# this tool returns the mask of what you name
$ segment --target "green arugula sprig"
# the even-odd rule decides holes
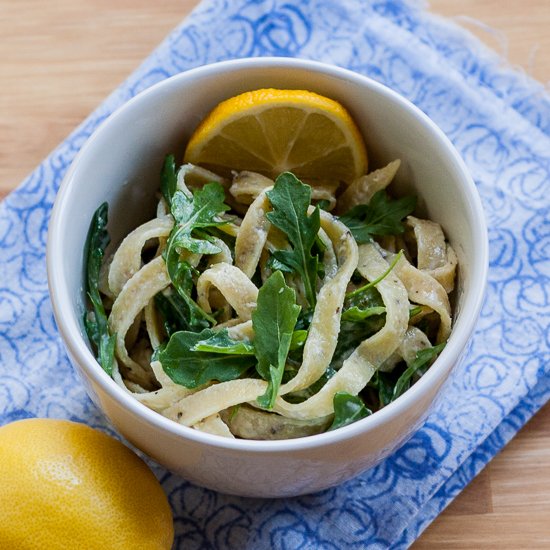
[[[323,250],[318,235],[320,224],[319,206],[308,215],[311,199],[311,188],[289,173],[280,174],[268,196],[273,210],[267,214],[269,221],[286,235],[291,249],[274,251],[268,263],[274,273],[260,288],[252,321],[255,336],[252,342],[231,339],[227,330],[214,331],[207,327],[215,320],[201,310],[191,297],[193,286],[193,268],[180,257],[184,250],[201,254],[211,254],[220,251],[208,232],[221,224],[220,215],[228,209],[223,190],[218,184],[209,184],[190,197],[177,188],[174,157],[167,157],[161,178],[161,189],[175,220],[175,226],[169,238],[165,255],[168,270],[178,299],[186,304],[187,310],[181,319],[174,313],[172,300],[163,293],[161,301],[170,341],[156,353],[165,371],[177,383],[193,388],[214,381],[221,382],[238,378],[255,367],[255,372],[247,376],[259,376],[268,382],[267,391],[256,400],[263,409],[272,409],[284,376],[288,376],[287,367],[289,352],[299,352],[308,334],[307,311],[313,311],[316,301],[317,279],[323,275],[319,267]],[[342,319],[342,332],[348,335],[338,342],[336,357],[344,356],[351,343],[362,340],[369,334],[376,332],[384,322],[385,307],[375,286],[392,271],[401,256],[401,251],[386,271],[377,279],[347,294]],[[340,218],[350,229],[358,243],[370,242],[373,236],[403,233],[402,219],[414,209],[415,197],[393,200],[383,191],[374,195],[370,203],[356,207]],[[346,425],[371,414],[360,397],[340,392],[334,396],[335,418],[330,430]],[[413,376],[424,369],[436,352],[407,368],[395,383],[385,380],[379,385],[385,401],[393,400],[409,387]],[[303,282],[308,306],[304,313],[296,303],[295,291],[286,284],[283,272],[297,274]],[[173,331],[179,324],[185,330]]]
[[[227,223],[218,217],[230,207],[224,203],[225,193],[221,185],[213,182],[205,185],[190,196],[178,189],[172,197],[171,210],[175,223],[167,244],[168,254],[175,250],[178,254],[185,250],[200,254],[214,254],[220,252],[220,248],[212,242],[210,236],[202,232],[196,237],[193,232],[198,229],[213,227],[218,227]]]
[[[236,340],[231,338],[228,333],[227,329],[222,329],[214,333],[206,339],[200,340],[191,348],[191,351],[207,352],[212,353],[254,356],[255,350],[254,346],[249,342],[242,340]]]
[[[89,338],[96,348],[98,361],[107,374],[112,375],[114,362],[115,340],[115,335],[109,334],[107,317],[99,290],[99,284],[100,272],[106,248],[111,240],[106,229],[108,218],[108,203],[103,203],[95,212],[92,218],[87,238],[85,254],[86,260],[86,289],[88,297],[92,305],[93,311],[86,313],[84,318],[85,328]]]
[[[445,342],[435,346],[418,351],[412,363],[399,374],[396,369],[392,372],[385,372],[377,371],[369,383],[368,386],[377,393],[380,408],[387,405],[401,396],[404,392],[410,388],[412,379],[414,375],[424,375],[433,361],[439,354],[445,346]]]
[[[272,189],[267,194],[273,210],[266,215],[271,223],[285,233],[291,246],[291,250],[279,250],[274,252],[272,262],[279,270],[298,273],[304,284],[306,299],[310,307],[314,308],[316,301],[317,280],[319,259],[318,254],[312,254],[312,249],[317,240],[318,233],[320,228],[320,214],[318,206],[309,216],[308,211],[311,201],[311,187],[303,183],[292,174],[287,172],[278,176]]]
[[[175,382],[190,388],[195,388],[203,384],[214,381],[222,382],[238,378],[254,365],[258,374],[269,383],[264,395],[258,397],[258,404],[267,409],[272,409],[283,376],[289,351],[303,346],[308,331],[294,329],[301,308],[296,303],[295,291],[286,285],[284,277],[280,271],[275,271],[258,291],[257,306],[252,315],[252,321],[255,335],[254,342],[250,342],[232,339],[226,328],[219,331],[205,329],[200,332],[179,331],[172,334],[167,345],[159,351],[156,356],[171,379]]]
[[[283,375],[288,354],[293,340],[294,330],[301,308],[296,303],[295,291],[285,284],[284,276],[280,271],[276,271],[267,280],[258,292],[257,306],[252,315],[252,321],[255,335],[254,340],[255,353],[258,360],[257,371],[268,383],[268,387],[265,393],[257,399],[259,405],[267,409],[273,408]]]
[[[360,397],[352,395],[346,392],[337,392],[334,396],[333,400],[335,416],[332,425],[328,428],[328,432],[341,427],[346,426],[372,414],[371,410],[367,408]]]
[[[393,259],[391,263],[387,269],[380,276],[364,285],[346,294],[346,299],[350,299],[359,295],[374,287],[387,277],[395,267],[396,265],[403,255],[403,250],[400,250]]]
[[[201,328],[207,328],[207,321],[201,316],[194,315],[195,310],[190,308],[187,301],[182,298],[180,294],[169,287],[169,288],[155,295],[154,300],[156,308],[163,326],[168,337],[174,333],[183,330],[192,330],[198,326]],[[189,288],[189,293],[191,292],[193,281],[190,275],[189,278],[190,283],[187,283],[185,288]]]
[[[294,330],[292,334],[291,342],[290,347],[290,351],[295,351],[303,347],[307,338],[309,333],[308,330],[300,329],[298,330]]]
[[[366,284],[357,289],[346,294],[341,320],[341,325],[336,348],[331,362],[332,366],[336,368],[341,365],[347,354],[365,339],[379,330],[384,324],[386,309],[380,294],[376,288],[377,284],[390,274],[401,257],[402,251],[396,256],[386,271],[380,275],[377,279]]]
[[[410,387],[412,378],[415,374],[422,375],[426,372],[433,359],[435,359],[443,349],[447,343],[443,342],[435,346],[420,350],[416,354],[415,360],[412,362],[398,379],[393,389],[392,402],[404,393]]]
[[[375,286],[389,275],[403,254],[401,250],[393,260],[386,271],[376,279],[346,294],[344,306],[344,310],[342,314],[342,321],[357,322],[364,321],[370,317],[377,316],[385,314],[386,310],[380,295]]]
[[[173,154],[170,154],[165,157],[164,163],[161,171],[160,186],[161,192],[169,208],[171,208],[172,198],[177,189],[177,176],[175,158]]]
[[[173,156],[169,155],[165,161],[161,175],[161,188],[164,198],[168,202],[175,224],[169,236],[164,254],[167,270],[174,288],[187,304],[189,318],[188,323],[191,330],[200,330],[208,327],[215,322],[214,318],[199,307],[191,297],[194,270],[190,264],[181,258],[182,252],[186,250],[198,254],[217,254],[221,249],[213,242],[211,236],[206,233],[205,229],[218,227],[228,222],[220,219],[219,215],[228,210],[229,206],[224,203],[225,195],[223,188],[217,183],[209,183],[192,195],[188,195],[181,190],[177,189],[177,179]]]
[[[370,380],[368,386],[376,392],[378,397],[379,407],[380,408],[384,407],[392,401],[395,384],[396,381],[394,373],[390,372],[383,372],[378,370]]]
[[[373,236],[393,235],[404,233],[403,219],[414,211],[416,204],[416,197],[410,196],[399,199],[391,199],[384,189],[374,194],[369,203],[357,205],[339,218],[350,230],[358,245],[372,241]]]
[[[213,352],[210,345],[210,352],[198,351],[204,343],[218,337],[217,333],[210,329],[205,329],[200,332],[179,331],[172,335],[167,345],[159,350],[156,355],[167,375],[176,383],[189,388],[196,388],[209,382],[214,381],[224,382],[238,378],[242,375],[257,362],[253,355],[238,353],[233,349],[228,353]]]
[[[414,317],[423,311],[423,310],[422,306],[413,306],[415,307],[411,307],[409,311],[409,318],[413,318]]]
[[[336,369],[340,368],[344,361],[357,346],[367,338],[379,331],[385,325],[385,314],[375,315],[367,317],[363,320],[359,321],[342,321],[336,347],[330,365]]]
[[[359,322],[369,318],[370,317],[381,315],[387,312],[385,306],[376,306],[370,307],[363,309],[357,306],[353,306],[343,311],[341,318],[342,321]]]

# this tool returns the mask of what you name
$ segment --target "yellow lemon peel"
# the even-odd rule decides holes
[[[197,164],[226,176],[230,176],[232,170],[246,170],[255,171],[272,178],[285,171],[290,171],[305,182],[313,185],[320,181],[341,181],[347,184],[367,172],[367,153],[362,135],[348,111],[337,101],[307,90],[284,90],[271,88],[246,92],[223,101],[211,111],[193,133],[188,143],[184,156],[184,162]]]

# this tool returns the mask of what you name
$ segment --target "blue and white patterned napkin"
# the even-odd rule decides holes
[[[211,0],[203,2],[160,46],[126,82],[33,172],[0,206],[0,424],[31,416],[64,417],[109,429],[103,417],[90,402],[69,363],[54,323],[46,286],[45,241],[50,210],[64,172],[85,140],[103,119],[132,96],[156,82],[191,67],[230,58],[271,55],[310,58],[340,65],[371,77],[397,90],[426,112],[442,128],[462,154],[478,186],[488,220],[490,240],[490,276],[486,302],[467,358],[447,389],[442,405],[406,445],[377,467],[350,482],[315,495],[285,500],[254,500],[225,496],[199,488],[156,467],[174,510],[178,547],[187,549],[230,548],[289,548],[318,549],[407,547],[522,426],[550,398],[549,329],[550,293],[550,99],[538,84],[513,71],[458,27],[425,12],[418,3],[394,0]]]

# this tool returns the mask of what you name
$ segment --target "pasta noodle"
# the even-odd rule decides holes
[[[376,192],[384,189],[390,184],[398,170],[400,165],[400,160],[391,161],[387,166],[360,177],[351,184],[342,194],[338,200],[338,213],[344,213],[356,205],[368,203]]]
[[[112,378],[142,404],[182,425],[223,437],[275,439],[313,435],[354,421],[342,415],[341,401],[366,415],[386,405],[423,374],[449,337],[452,321],[449,295],[454,289],[458,261],[439,224],[413,216],[411,202],[400,203],[409,213],[387,222],[384,230],[370,226],[369,217],[386,215],[368,211],[392,199],[386,191],[401,164],[398,159],[340,189],[338,183],[323,182],[311,188],[286,174],[286,185],[250,171],[235,173],[231,180],[187,163],[173,177],[174,189],[163,188],[156,217],[133,229],[102,265],[99,285],[115,349]]]

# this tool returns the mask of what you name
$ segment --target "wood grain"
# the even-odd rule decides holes
[[[414,550],[424,550],[436,548],[455,549],[503,549],[508,550],[543,548],[550,548],[550,404],[544,407],[518,434],[512,441],[450,505],[429,527],[413,546]]]
[[[452,549],[499,549],[506,550],[550,548],[550,404],[547,404],[519,433],[511,442],[428,528],[413,546],[415,550],[439,548]],[[546,0],[529,0],[522,2],[503,2],[499,0],[432,0],[430,4],[433,12],[454,19],[487,44],[506,57],[509,62],[521,71],[545,83],[550,82],[550,32],[550,3]]]
[[[140,0],[129,1],[83,0],[58,0],[45,4],[40,0],[0,0],[0,197],[12,189],[116,87],[123,81],[186,14],[197,4],[196,0],[170,0],[155,2]]]
[[[40,0],[0,0],[0,197],[11,190],[113,90],[196,4],[197,0],[58,0],[46,4]],[[454,548],[490,549],[550,548],[550,405],[547,405],[434,522],[415,545],[415,549]],[[496,32],[490,32],[462,19],[462,23],[499,52],[502,44],[498,33],[508,38],[508,60],[544,82],[550,80],[550,34],[550,3],[546,0],[529,0],[514,3],[497,0],[431,0],[431,10],[449,17],[470,16],[492,27]]]
[[[550,46],[550,2],[546,0],[528,0],[517,2],[511,2],[499,0],[431,0],[430,4],[433,12],[453,19],[475,35],[500,54],[505,56],[508,62],[519,70],[544,83],[550,82],[550,57],[548,53]]]

